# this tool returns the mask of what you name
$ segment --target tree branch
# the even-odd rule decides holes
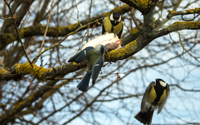
[[[155,38],[165,35],[166,35],[172,32],[182,30],[188,29],[193,30],[200,29],[200,21],[195,21],[197,22],[175,22],[172,24],[158,31],[156,31],[152,32],[152,37],[156,37]]]
[[[200,90],[196,89],[187,89],[183,88],[178,84],[172,84],[169,86],[174,86],[184,91],[191,92],[200,92]]]
[[[157,4],[158,0],[120,0],[123,2],[137,9],[143,14],[144,14],[144,15],[148,13],[153,6],[153,9],[156,4]]]
[[[169,14],[168,12],[167,18],[169,19],[173,17],[173,16],[182,15],[195,14],[195,13],[199,15],[200,13],[200,8],[194,8],[196,9],[191,9],[182,11],[178,11],[168,10]]]

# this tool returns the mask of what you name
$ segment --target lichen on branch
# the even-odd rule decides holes
[[[47,69],[43,67],[40,67],[35,64],[33,64],[33,68],[32,69],[31,65],[27,62],[23,64],[20,64],[18,63],[13,66],[11,70],[12,70],[12,72],[17,74],[22,75],[30,74],[39,79],[40,78],[41,78],[44,73],[48,71],[50,72],[54,69],[50,68],[52,69]]]
[[[168,10],[169,14],[168,12],[167,18],[169,19],[174,16],[179,15],[184,16],[182,15],[194,14],[198,14],[197,17],[200,13],[200,8],[196,8],[194,9],[190,9],[182,11],[178,11]],[[194,17],[195,17],[195,16],[194,15]]]
[[[133,54],[136,49],[138,46],[136,40],[135,40],[131,42],[124,47],[119,49],[110,51],[106,56],[106,60],[110,62],[116,62],[117,60],[124,59]]]
[[[150,11],[151,7],[153,7],[157,4],[158,0],[120,0],[123,2],[139,10],[142,14],[146,14]]]

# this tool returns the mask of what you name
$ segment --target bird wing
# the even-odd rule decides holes
[[[146,111],[146,106],[145,108],[147,101],[148,103],[148,99],[149,93],[152,87],[154,86],[155,82],[151,82],[147,88],[143,96],[142,102],[141,105],[141,111]]]
[[[99,57],[99,58],[95,64],[93,65],[92,74],[92,84],[94,84],[100,72],[101,68],[103,65],[103,56]]]
[[[94,47],[86,47],[86,48],[82,50],[78,53],[72,57],[70,58],[68,62],[73,62],[80,63],[86,60],[86,56],[88,51],[92,49],[94,49]]]
[[[166,95],[163,101],[160,103],[157,114],[159,114],[164,106],[164,104],[165,104],[170,92],[170,89],[168,84],[167,83]]]
[[[106,33],[104,32],[109,32],[110,33],[112,28],[112,24],[111,23],[109,17],[104,17],[102,28],[102,34]]]
[[[117,35],[120,40],[123,29],[123,23],[122,21],[120,25],[122,25],[122,29],[121,30]]]
[[[103,20],[102,30],[102,34],[106,33],[105,32],[104,22]]]

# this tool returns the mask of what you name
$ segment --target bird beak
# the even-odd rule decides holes
[[[115,19],[114,23],[116,24],[117,22]]]

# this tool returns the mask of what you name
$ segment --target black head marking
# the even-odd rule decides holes
[[[113,26],[114,24],[114,26],[121,22],[121,15],[119,13],[115,12],[110,15],[110,20]]]
[[[156,85],[163,86],[161,87],[166,87],[166,82],[164,80],[160,79],[156,79]]]
[[[114,20],[118,20],[119,19],[121,15],[119,13],[115,12],[114,11],[113,16]]]

